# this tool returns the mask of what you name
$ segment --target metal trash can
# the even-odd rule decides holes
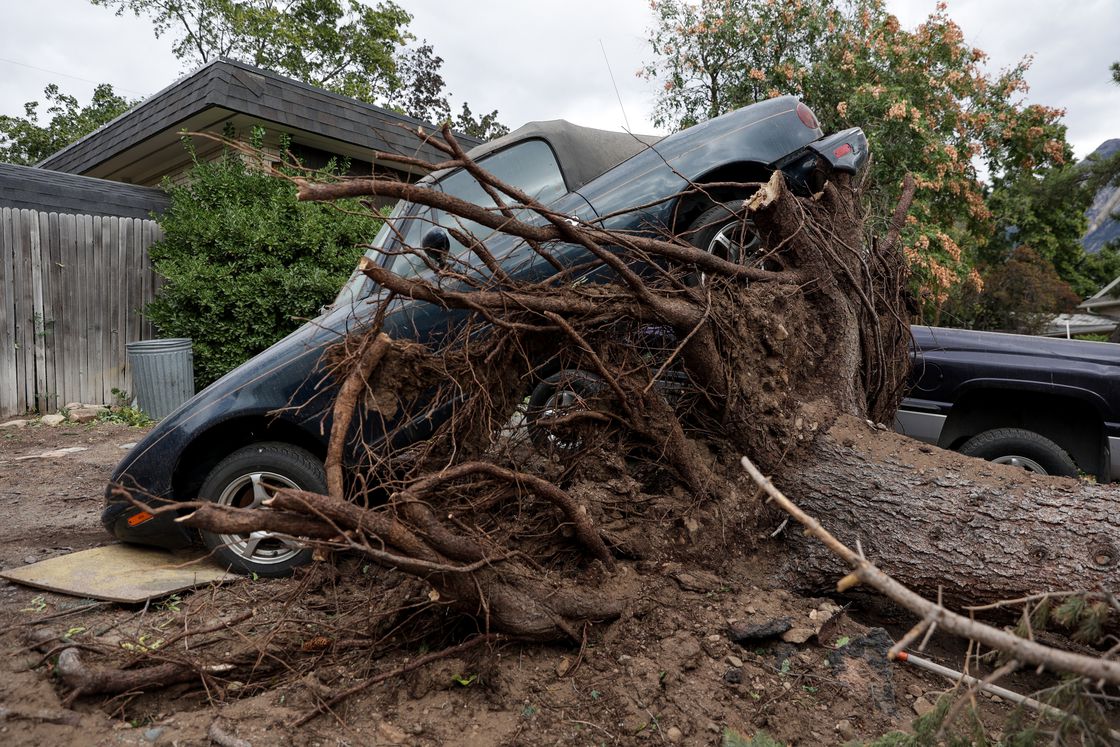
[[[140,409],[150,417],[158,420],[167,416],[194,394],[192,339],[188,338],[171,338],[131,342],[126,344],[127,357],[131,368],[133,393]]]

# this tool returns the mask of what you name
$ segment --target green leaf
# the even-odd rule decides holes
[[[47,607],[44,597],[40,596],[35,596],[30,602],[28,607],[21,609],[22,612],[28,612],[39,613],[44,611]]]
[[[775,740],[763,731],[756,732],[755,735],[749,738],[745,737],[738,732],[729,728],[725,728],[722,737],[721,747],[785,747],[782,743]]]
[[[149,250],[157,272],[165,278],[156,298],[144,311],[163,336],[192,338],[196,390],[205,386],[299,327],[303,320],[316,317],[321,307],[329,303],[352,273],[363,250],[357,244],[368,242],[381,226],[380,216],[353,200],[330,204],[297,202],[294,187],[286,180],[253,170],[241,158],[231,154],[213,161],[195,163],[186,185],[166,185],[172,202],[159,221],[165,237]]]

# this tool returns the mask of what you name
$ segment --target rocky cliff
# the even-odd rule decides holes
[[[1089,223],[1088,230],[1081,240],[1086,251],[1095,253],[1103,246],[1110,242],[1120,240],[1120,221],[1113,217],[1116,213],[1120,213],[1120,183],[1100,189],[1086,213]],[[1111,139],[1101,144],[1090,157],[1107,158],[1120,151],[1120,139]]]

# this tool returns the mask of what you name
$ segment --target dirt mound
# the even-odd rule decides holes
[[[6,744],[209,744],[211,730],[258,744],[426,744],[517,745],[673,743],[703,745],[720,744],[726,729],[746,736],[762,731],[787,744],[826,744],[876,736],[908,724],[951,684],[882,660],[887,635],[861,612],[859,622],[830,599],[800,597],[781,589],[767,589],[767,539],[742,537],[744,528],[705,521],[679,527],[678,542],[718,553],[718,574],[668,558],[637,563],[631,580],[639,600],[620,621],[589,635],[583,645],[548,646],[506,643],[483,647],[372,686],[297,730],[289,725],[336,693],[473,635],[472,623],[441,606],[422,584],[392,578],[352,558],[313,566],[295,579],[239,583],[162,600],[142,608],[101,606],[3,583],[0,588],[0,738]],[[109,540],[96,523],[103,486],[125,443],[137,440],[143,432],[111,424],[58,429],[30,427],[0,441],[4,517],[0,561],[7,567],[69,547],[80,549]],[[54,671],[59,650],[74,644],[90,659],[147,665],[188,652],[216,666],[238,657],[256,656],[250,677],[228,677],[220,671],[154,692],[80,698],[68,708]],[[174,641],[175,636],[250,612],[252,617],[231,628]],[[67,447],[86,447],[67,456],[20,460],[16,458]],[[998,720],[1003,707],[981,700]],[[27,642],[30,631],[38,631],[39,651]]]

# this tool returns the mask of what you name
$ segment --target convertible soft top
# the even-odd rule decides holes
[[[550,145],[556,156],[569,191],[575,191],[596,177],[660,140],[661,137],[603,130],[576,125],[564,120],[550,120],[528,123],[506,135],[475,147],[467,153],[476,160],[485,155],[513,144],[532,139],[542,139]]]

